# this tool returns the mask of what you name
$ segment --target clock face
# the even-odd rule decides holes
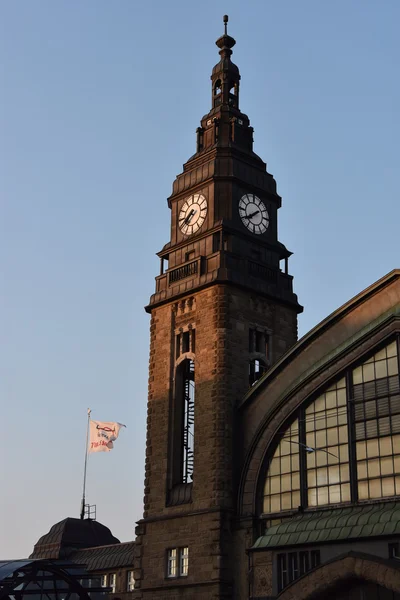
[[[191,235],[199,230],[205,220],[207,213],[207,202],[205,197],[200,194],[195,194],[186,199],[179,213],[178,223],[181,230],[184,235]]]
[[[239,214],[243,223],[250,232],[257,234],[264,234],[269,225],[269,215],[265,205],[258,197],[253,194],[244,194],[239,202]]]

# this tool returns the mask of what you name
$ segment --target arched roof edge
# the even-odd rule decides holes
[[[251,402],[252,398],[286,367],[303,349],[345,315],[353,310],[357,306],[365,301],[400,277],[400,269],[395,269],[365,289],[335,311],[318,324],[306,334],[279,359],[265,374],[247,393],[243,398],[239,406],[239,409]]]

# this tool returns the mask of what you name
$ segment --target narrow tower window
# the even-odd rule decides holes
[[[184,417],[182,437],[182,483],[190,483],[193,478],[194,456],[194,411],[195,391],[194,368],[194,361],[188,359],[184,364]]]
[[[193,480],[194,460],[194,414],[195,392],[195,364],[194,360],[195,344],[195,329],[189,324],[188,329],[177,334],[175,345],[176,350],[175,354],[177,362],[175,374],[175,391],[173,401],[173,414],[170,432],[170,456],[171,474],[169,498],[168,502],[173,504],[185,502],[190,499],[190,495],[182,495],[182,484],[191,484]]]

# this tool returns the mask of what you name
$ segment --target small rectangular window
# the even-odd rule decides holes
[[[195,251],[193,250],[190,251],[185,253],[185,260],[186,262],[194,259],[195,257]]]
[[[180,549],[179,554],[179,575],[182,576],[186,576],[188,575],[188,571],[189,553],[188,547],[185,547]]]
[[[179,358],[181,351],[181,334],[178,334],[176,337],[176,358]]]
[[[293,552],[294,553],[289,553],[288,558],[288,576],[289,582],[293,582],[294,581],[298,578],[299,574],[298,567],[298,558],[297,553]]]
[[[116,589],[116,575],[117,574],[113,573],[109,575],[109,586],[111,589],[111,593],[115,593]]]
[[[189,331],[185,332],[184,332],[182,336],[182,353],[186,353],[190,351],[190,340]]]
[[[177,549],[175,548],[173,549],[169,549],[167,552],[167,577],[171,578],[177,576]]]
[[[189,551],[188,547],[183,547],[181,548],[175,548],[167,550],[167,577],[170,578],[181,577],[185,577],[188,575],[189,559]]]
[[[309,553],[307,552],[300,552],[299,559],[300,557],[300,575],[303,575],[309,571]]]
[[[106,575],[101,575],[101,587],[107,587],[107,575],[105,574]]]
[[[135,579],[134,578],[134,570],[133,572],[132,570],[127,572],[127,591],[129,592],[134,590]]]
[[[217,232],[213,234],[212,243],[213,244],[212,249],[213,252],[216,252],[220,250],[220,242],[221,236],[220,232]]]
[[[265,337],[263,332],[257,331],[256,332],[256,352],[260,353],[264,353],[265,351]]]
[[[318,550],[314,550],[312,551],[311,552],[311,568],[315,568],[315,567],[319,566],[320,562],[320,551]]]
[[[278,574],[278,592],[280,592],[286,587],[287,583],[287,565],[286,554],[278,554],[277,558]]]
[[[398,543],[391,543],[388,545],[388,549],[389,559],[396,559],[400,560],[400,544]]]

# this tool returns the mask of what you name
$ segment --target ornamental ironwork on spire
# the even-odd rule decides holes
[[[224,15],[223,19],[224,23],[224,34],[216,41],[216,45],[220,48],[219,52],[221,59],[213,69],[211,77],[212,83],[212,107],[215,108],[221,105],[227,105],[239,109],[239,88],[240,76],[238,67],[231,61],[232,49],[236,42],[234,38],[228,35],[227,31],[228,15]]]

